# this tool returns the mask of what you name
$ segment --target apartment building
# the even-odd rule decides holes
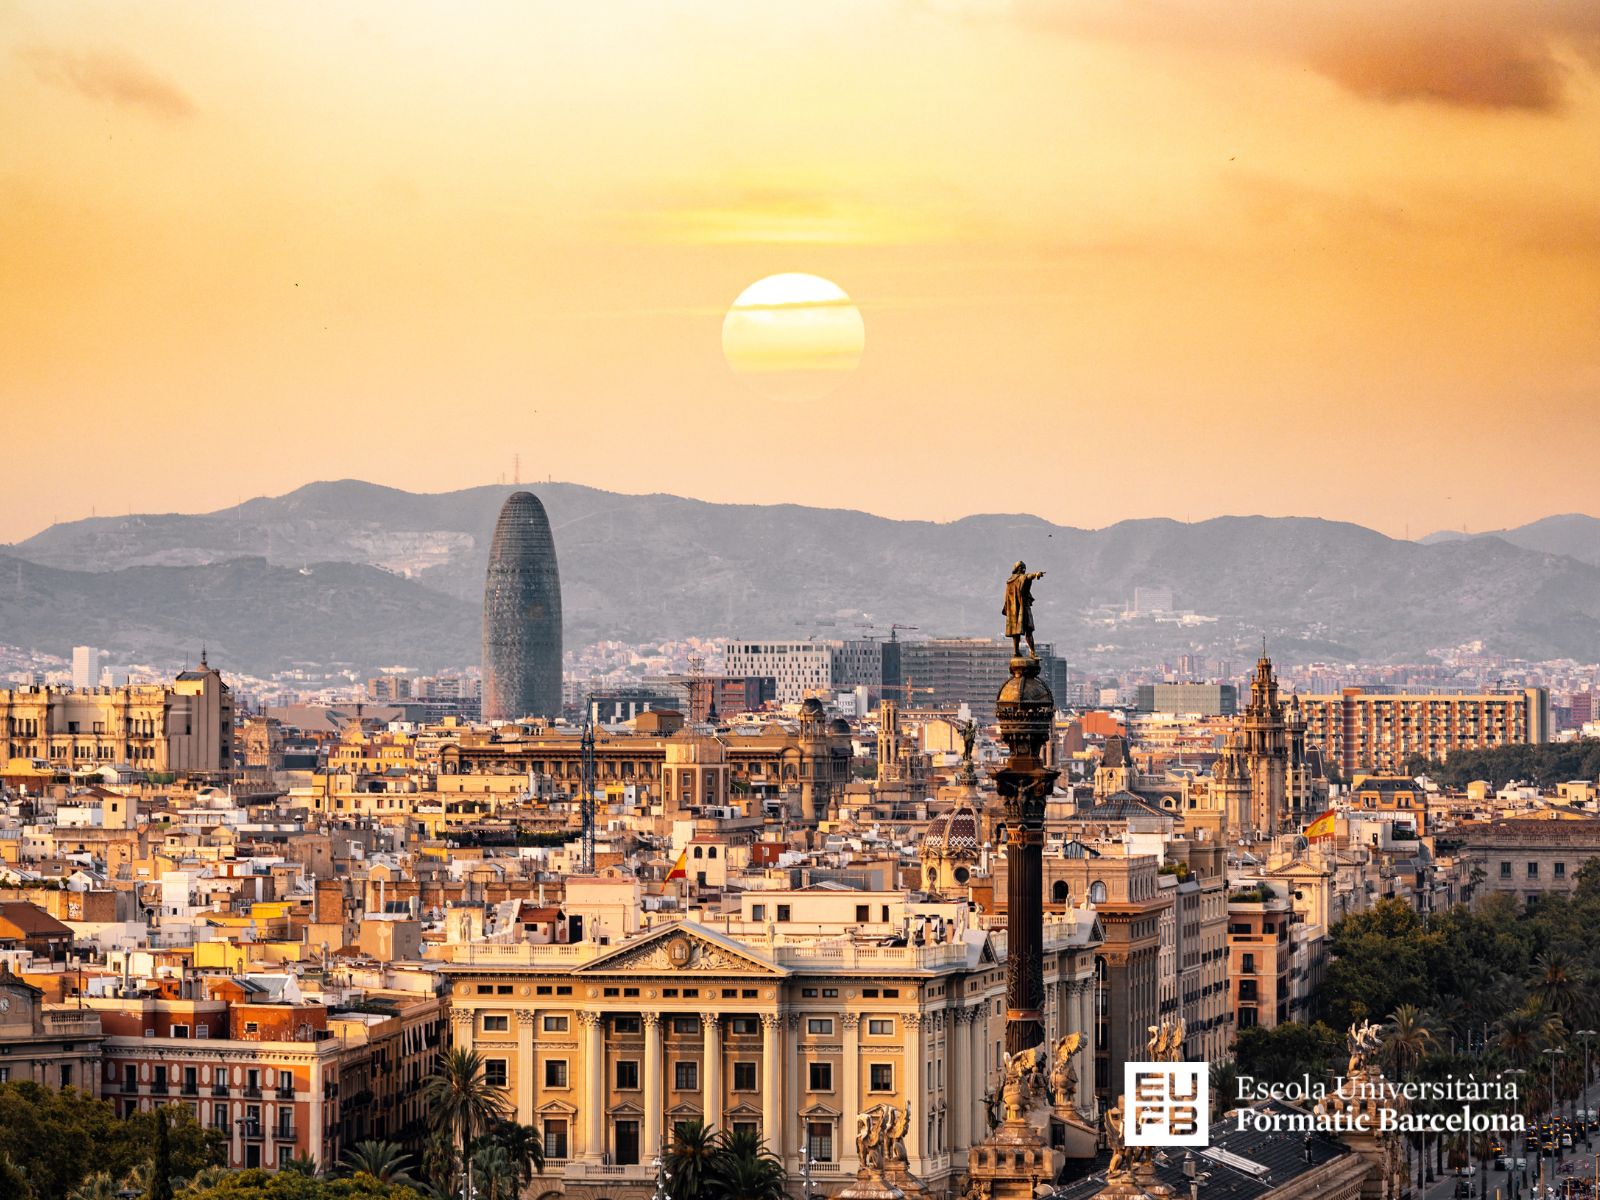
[[[1349,687],[1337,695],[1314,695],[1297,697],[1304,718],[1306,747],[1320,751],[1324,760],[1347,780],[1359,772],[1399,772],[1413,754],[1442,762],[1455,750],[1544,742],[1550,739],[1549,698],[1545,688],[1529,688],[1517,692],[1476,694],[1377,693]]]

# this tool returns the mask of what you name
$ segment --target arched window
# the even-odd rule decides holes
[[[1096,880],[1091,885],[1089,891],[1089,900],[1091,904],[1097,904],[1106,902],[1107,896],[1107,891],[1103,881]]]
[[[1058,880],[1053,884],[1052,891],[1052,902],[1059,904],[1065,904],[1068,899],[1068,883],[1064,880]]]

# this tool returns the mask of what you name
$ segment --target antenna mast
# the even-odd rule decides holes
[[[582,763],[582,787],[581,812],[582,832],[580,871],[584,874],[594,874],[595,830],[595,745],[591,711],[585,714],[581,743]]]

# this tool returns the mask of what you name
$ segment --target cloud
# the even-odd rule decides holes
[[[979,21],[1004,16],[1031,28],[1138,43],[1191,45],[1210,50],[1264,54],[1299,63],[1361,98],[1384,103],[1424,102],[1476,109],[1546,112],[1560,108],[1571,79],[1584,63],[1600,62],[1600,5],[1591,0],[1259,0],[1249,5],[1189,0],[925,0],[935,10]]]
[[[47,47],[36,47],[18,51],[19,57],[30,65],[36,77],[42,82],[71,91],[88,98],[141,109],[149,114],[168,119],[181,119],[195,112],[193,101],[180,89],[129,56],[109,53],[78,54]]]

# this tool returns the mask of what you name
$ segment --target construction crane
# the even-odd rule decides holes
[[[594,873],[595,839],[595,785],[596,781],[595,744],[591,708],[585,715],[581,741],[582,771],[581,824],[581,852],[580,873],[588,875]]]
[[[890,641],[893,642],[897,641],[897,632],[901,630],[915,631],[919,631],[920,627],[904,624],[896,623],[892,623],[890,627]]]

